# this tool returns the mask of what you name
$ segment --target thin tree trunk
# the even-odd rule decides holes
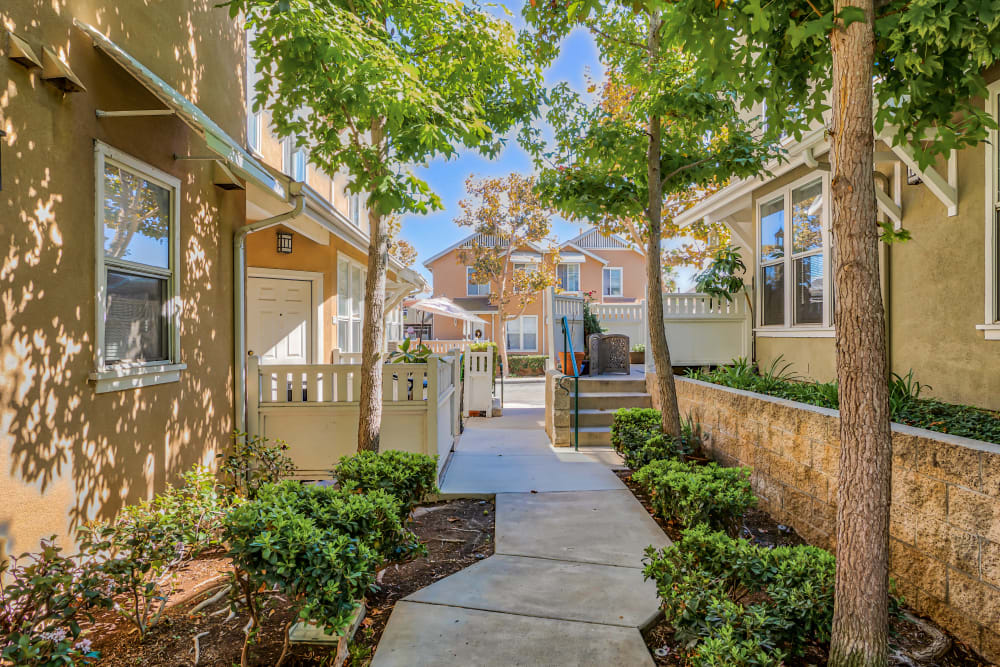
[[[835,0],[835,11],[838,15],[847,5],[861,8],[868,18],[833,31],[831,38],[833,59],[832,203],[835,262],[837,364],[840,396],[840,452],[837,509],[837,562],[834,617],[829,663],[832,667],[879,667],[887,664],[889,519],[890,499],[891,443],[884,316],[878,269],[878,235],[873,164],[874,137],[872,119],[874,43],[873,22],[873,0]]]
[[[385,308],[385,289],[388,261],[389,237],[385,215],[369,211],[369,239],[368,270],[365,287],[365,297],[358,432],[358,451],[379,451],[382,407],[382,384],[384,331],[382,325]],[[372,123],[371,137],[374,145],[384,145],[383,126],[381,122]]]
[[[649,199],[646,213],[649,227],[646,254],[648,322],[652,352],[656,367],[658,395],[661,412],[661,423],[664,433],[678,438],[681,434],[678,403],[663,315],[663,287],[661,257],[661,228],[663,201],[660,166],[661,119],[653,114],[648,121],[647,171]],[[658,9],[651,13],[648,42],[651,62],[657,60],[659,51],[661,18]]]

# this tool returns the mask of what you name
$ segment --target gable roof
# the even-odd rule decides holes
[[[638,254],[643,255],[644,253],[634,247],[634,245],[622,237],[616,234],[605,235],[601,233],[596,227],[592,227],[564,243],[564,245],[571,244],[581,250],[593,249],[594,250],[630,250]]]
[[[572,248],[604,265],[608,264],[609,261],[571,242],[568,241],[560,245],[560,249],[567,248]]]
[[[448,247],[424,261],[423,265],[429,268],[432,263],[454,250],[463,247],[471,246],[473,241],[484,247],[493,247],[504,244],[500,237],[493,236],[477,233],[473,233]],[[538,244],[529,242],[525,244],[535,251],[541,254],[546,253],[546,249]]]

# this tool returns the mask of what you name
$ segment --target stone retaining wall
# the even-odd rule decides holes
[[[1000,446],[893,423],[893,468],[890,534],[891,572],[909,605],[939,623],[990,660],[1000,661]],[[834,550],[839,447],[839,412],[679,377],[676,385],[681,415],[691,415],[702,427],[706,449],[723,464],[753,467],[752,483],[762,505],[777,521],[793,526],[808,542]],[[656,397],[655,376],[646,376],[651,396]]]

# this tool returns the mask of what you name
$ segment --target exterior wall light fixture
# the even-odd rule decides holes
[[[292,254],[292,242],[293,234],[288,232],[277,231],[277,252],[283,254]]]

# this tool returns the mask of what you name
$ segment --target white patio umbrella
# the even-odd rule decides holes
[[[488,324],[485,320],[459,306],[446,297],[434,297],[432,298],[418,300],[408,307],[423,313],[428,313],[461,320],[472,323]],[[423,327],[421,327],[421,336],[418,342],[422,342],[422,337]]]

